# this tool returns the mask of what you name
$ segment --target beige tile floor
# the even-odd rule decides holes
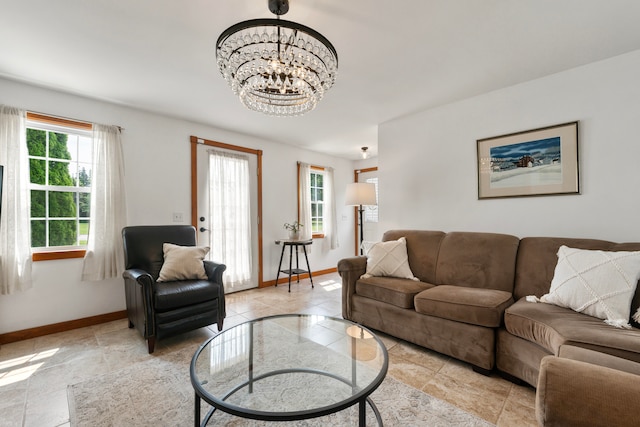
[[[145,343],[135,330],[128,329],[126,319],[4,345],[0,349],[0,426],[37,426],[42,427],[69,426],[69,414],[66,387],[95,376],[118,370],[157,355],[190,345],[195,347],[217,332],[216,325],[157,342],[155,355],[147,355]],[[515,385],[495,375],[487,377],[473,372],[470,365],[380,333],[390,356],[389,375],[423,391],[457,406],[499,426],[535,426],[534,402],[535,394],[532,388]],[[292,285],[291,293],[283,286],[252,290],[227,295],[227,317],[224,324],[225,329],[254,318],[281,313],[303,313],[334,316],[341,316],[341,295],[340,278],[336,273],[315,277],[315,289],[311,290],[308,279]]]

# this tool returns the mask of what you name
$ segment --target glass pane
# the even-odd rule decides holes
[[[91,137],[79,136],[78,139],[78,146],[77,161],[79,162],[91,164],[93,156],[92,155],[92,151],[93,143]]]
[[[322,201],[324,200],[323,195],[323,189],[319,189],[317,190],[317,194],[316,196],[318,201]]]
[[[68,138],[66,134],[61,133],[49,132],[49,158],[64,159],[70,160],[71,156],[68,150],[67,143]]]
[[[75,193],[69,192],[53,192],[49,192],[49,217],[54,218],[76,218],[76,208]],[[75,235],[75,229],[74,231],[74,237]]]
[[[80,193],[79,196],[79,216],[82,218],[86,218],[90,217],[90,210],[91,194],[89,193]]]
[[[75,185],[71,176],[70,171],[70,164],[66,162],[49,161],[49,185],[73,186]]]
[[[312,217],[316,217],[317,215],[317,204],[313,203],[311,205],[311,215]]]
[[[45,224],[45,220],[31,220],[31,247],[45,247],[46,243]]]
[[[92,173],[91,164],[85,163],[81,163],[78,165],[78,169],[79,187],[91,187],[91,177]]]
[[[312,173],[310,174],[311,182],[310,184],[312,188],[316,186],[316,174]]]
[[[76,220],[49,220],[49,246],[63,246],[76,245],[77,239],[76,240],[77,232],[77,225]]]
[[[323,188],[323,174],[317,174],[317,187]]]
[[[317,200],[317,190],[315,188],[311,188],[310,192],[311,198],[311,202],[316,202]]]
[[[318,217],[322,218],[324,216],[323,213],[323,206],[322,204],[318,204]]]
[[[321,218],[320,218],[313,220],[313,232],[322,232],[323,230],[323,222]]]
[[[78,136],[76,135],[72,135],[66,134],[67,138],[66,145],[71,160],[77,161],[78,153]]]
[[[88,244],[89,226],[89,220],[80,220],[79,225],[79,245],[81,245],[85,246]]]
[[[39,156],[44,157],[46,150],[46,132],[42,130],[31,129],[27,129],[27,138],[28,152],[30,156]]]
[[[44,185],[46,178],[46,161],[44,160],[29,159],[30,165],[30,182],[36,184],[40,184]]]
[[[45,202],[46,192],[37,190],[31,190],[31,218],[44,218],[46,215],[46,207]]]

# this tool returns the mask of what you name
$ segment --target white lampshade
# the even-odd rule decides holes
[[[352,183],[347,185],[346,192],[346,198],[345,205],[376,205],[377,203],[375,184],[371,183]]]

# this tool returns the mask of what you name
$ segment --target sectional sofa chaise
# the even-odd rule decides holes
[[[632,317],[640,305],[640,291],[637,286],[637,277],[626,280],[633,289],[627,297],[632,300],[627,320],[607,323],[603,320],[562,306],[537,301],[550,291],[561,248],[593,251],[622,252],[640,251],[640,243],[616,243],[602,240],[552,237],[518,237],[505,234],[419,230],[395,230],[384,233],[383,242],[405,241],[408,264],[415,279],[367,274],[367,258],[362,256],[343,259],[337,264],[342,280],[342,311],[345,318],[402,339],[470,363],[475,370],[485,374],[496,368],[510,378],[537,386],[542,359],[549,355],[632,372],[640,366],[640,326]]]

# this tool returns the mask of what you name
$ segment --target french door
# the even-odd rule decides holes
[[[208,258],[214,261],[224,263],[227,267],[223,279],[226,293],[258,287],[262,282],[261,227],[259,221],[261,206],[259,170],[262,152],[192,137],[192,161],[195,160],[195,172],[191,182],[196,186],[195,196],[196,200],[192,202],[192,220],[198,231],[198,245],[211,247]]]

